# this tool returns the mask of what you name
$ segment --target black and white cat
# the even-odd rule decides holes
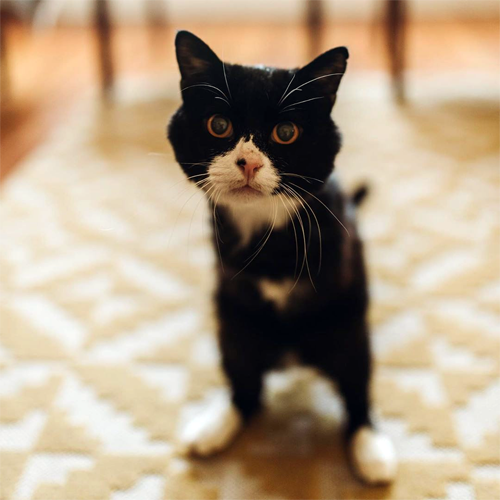
[[[364,195],[362,189],[349,200],[331,175],[341,142],[340,134],[330,115],[348,59],[348,49],[339,47],[326,52],[301,69],[293,70],[224,64],[204,42],[189,32],[181,31],[176,36],[176,52],[181,75],[182,104],[170,121],[168,133],[177,160],[190,180],[206,193],[210,202],[214,228],[214,248],[219,255],[216,300],[219,323],[219,341],[223,367],[231,386],[231,397],[220,399],[186,425],[179,439],[186,451],[200,455],[209,455],[228,445],[246,421],[259,409],[264,375],[289,353],[295,353],[303,363],[317,368],[337,383],[348,414],[347,434],[353,466],[360,477],[370,483],[387,483],[394,479],[397,466],[395,451],[389,439],[374,430],[370,416],[369,390],[371,361],[367,320],[368,295],[361,243],[356,230],[354,208]]]

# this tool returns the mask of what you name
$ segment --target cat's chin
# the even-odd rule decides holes
[[[250,203],[255,202],[267,197],[264,193],[247,185],[247,186],[242,187],[229,190],[224,196],[224,202],[233,204],[238,203]]]

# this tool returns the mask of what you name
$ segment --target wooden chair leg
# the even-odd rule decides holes
[[[0,27],[0,48],[1,54],[0,58],[1,70],[1,83],[0,81],[1,94],[0,95],[2,100],[6,102],[10,95],[10,82],[9,59],[9,55],[7,48],[6,33],[7,25],[6,14],[0,11],[0,20],[1,18]]]
[[[159,51],[166,42],[165,40],[166,28],[168,24],[168,20],[167,9],[164,0],[146,0],[145,5],[146,15],[148,27],[150,42],[152,51],[150,52]]]
[[[311,59],[319,55],[322,48],[322,41],[324,18],[324,6],[322,0],[306,0],[306,20],[307,26],[308,48],[308,57]]]
[[[101,85],[104,94],[108,95],[112,89],[114,81],[114,72],[111,42],[111,25],[109,13],[109,5],[108,0],[96,0],[95,5],[95,24],[98,43],[98,52],[100,71]]]
[[[163,28],[166,26],[168,18],[167,12],[167,8],[164,0],[145,0],[145,7],[147,22],[150,27],[157,28]]]
[[[385,29],[390,69],[394,95],[397,101],[401,103],[405,98],[405,84],[404,77],[406,49],[407,4],[406,0],[386,0],[385,25]]]

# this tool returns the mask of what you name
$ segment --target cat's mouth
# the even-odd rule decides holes
[[[265,193],[261,190],[257,188],[251,186],[247,184],[243,186],[229,189],[226,193],[225,200],[240,203],[251,202],[256,200],[265,196]]]
[[[254,188],[249,185],[244,185],[246,186],[231,189],[230,192],[237,195],[239,194],[248,195],[256,195],[261,196],[263,195],[262,191],[259,190]]]

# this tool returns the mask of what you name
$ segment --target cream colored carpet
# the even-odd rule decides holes
[[[342,409],[330,386],[307,370],[273,374],[268,381],[268,409],[228,451],[210,460],[187,460],[175,455],[175,432],[179,423],[222,388],[209,298],[213,275],[204,202],[184,180],[164,138],[164,124],[177,105],[177,83],[166,83],[164,93],[132,84],[111,107],[99,107],[95,99],[81,104],[72,118],[9,179],[3,188],[1,266],[3,287],[0,362],[0,405],[1,498],[10,500],[331,499],[434,499],[489,500],[500,497],[500,402],[499,143],[498,82],[461,77],[413,81],[412,105],[399,109],[391,104],[378,77],[346,77],[335,115],[346,136],[337,169],[348,187],[365,178],[373,184],[372,196],[359,215],[367,243],[373,301],[371,314],[376,365],[374,399],[379,426],[394,439],[401,461],[397,482],[390,488],[367,488],[353,479],[347,467],[339,432]]]

